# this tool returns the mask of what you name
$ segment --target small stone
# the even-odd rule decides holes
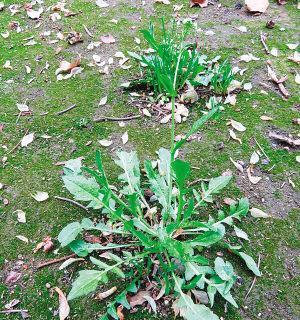
[[[46,283],[46,285],[45,285],[47,289],[50,289],[51,288],[51,284],[50,283]]]

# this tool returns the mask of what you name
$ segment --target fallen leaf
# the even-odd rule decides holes
[[[57,287],[55,287],[54,290],[58,293],[59,297],[59,316],[60,320],[64,320],[68,317],[70,312],[70,308],[68,304],[68,302],[63,292]]]
[[[170,1],[168,0],[156,0],[153,2],[157,3],[161,3],[167,5],[171,4],[170,3]]]
[[[36,11],[31,9],[27,10],[27,14],[29,18],[34,19],[39,19],[41,15],[43,12],[43,8],[38,8],[40,9]]]
[[[75,262],[79,261],[83,261],[86,259],[82,258],[69,258],[60,265],[59,270],[63,270],[64,269]]]
[[[44,252],[48,252],[53,249],[54,245],[50,236],[46,236],[43,240],[43,241],[37,244],[33,251],[35,253],[39,251],[42,247]]]
[[[294,62],[299,64],[300,62],[300,52],[296,51],[295,51],[293,55],[289,57],[289,61],[290,60]]]
[[[251,208],[250,211],[251,216],[255,218],[269,218],[269,215],[267,214],[263,211],[257,208]]]
[[[252,184],[256,184],[259,183],[262,178],[257,176],[252,176],[250,166],[247,170],[247,175],[249,180]]]
[[[230,157],[230,160],[237,169],[242,173],[244,172],[244,168],[243,167],[240,163],[235,161]]]
[[[208,0],[190,0],[190,7],[197,6],[201,6],[199,7],[203,8],[208,6]]]
[[[119,305],[117,308],[117,315],[119,319],[120,320],[124,320],[125,319],[124,315],[122,311],[123,309],[123,305]]]
[[[255,150],[251,156],[250,160],[250,164],[254,165],[258,163],[260,159],[258,154]]]
[[[100,8],[104,8],[109,7],[109,5],[106,1],[102,0],[96,0],[96,5],[100,7]]]
[[[296,162],[300,163],[300,156],[296,156]]]
[[[122,136],[121,138],[122,140],[123,145],[125,145],[128,141],[129,137],[128,139],[128,132],[126,131]]]
[[[265,115],[262,115],[260,118],[261,120],[266,121],[271,121],[274,119],[270,117]]]
[[[256,61],[260,60],[260,58],[254,56],[254,55],[250,53],[248,54],[247,54],[240,56],[239,60],[240,58],[240,60],[245,62]]]
[[[106,104],[108,99],[108,97],[106,96],[102,98],[99,103],[99,106],[102,106]]]
[[[298,72],[297,74],[296,72],[295,79],[296,84],[300,84],[300,75]]]
[[[243,124],[232,119],[231,119],[229,123],[232,127],[238,131],[242,132],[246,131],[246,127]]]
[[[160,120],[161,125],[162,124],[165,124],[169,122],[172,116],[170,113],[169,115],[167,115]]]
[[[150,117],[152,116],[148,109],[144,108],[142,111],[145,116]]]
[[[22,274],[18,272],[14,271],[10,271],[6,277],[4,281],[5,284],[9,285],[16,282],[21,278]]]
[[[115,286],[113,287],[108,290],[104,292],[99,293],[96,295],[96,299],[103,300],[112,295],[117,289],[117,287]]]
[[[129,301],[131,307],[134,308],[135,306],[139,306],[143,304],[143,303],[147,301],[145,297],[147,296],[149,297],[150,295],[148,291],[142,290],[136,294],[136,295],[128,297],[128,301]]]
[[[100,39],[103,43],[107,44],[111,44],[116,42],[115,38],[111,35],[107,35],[105,36],[101,36]]]
[[[249,10],[251,12],[255,12],[264,13],[267,9],[269,5],[269,1],[267,0],[245,0],[245,4],[248,11]]]
[[[288,144],[293,147],[297,147],[300,146],[300,139],[294,139],[288,136],[285,136],[281,134],[277,134],[276,132],[271,132],[273,131],[269,132],[269,137],[273,139],[278,140],[279,142]]]
[[[233,130],[229,129],[229,132],[230,136],[232,139],[238,141],[241,145],[242,143],[242,142],[240,138],[238,138]]]
[[[16,210],[13,212],[17,214],[17,218],[18,222],[22,223],[26,223],[26,215],[24,211],[17,209],[19,210]]]
[[[29,107],[25,104],[21,104],[17,103],[17,107],[20,112],[28,112],[29,111]]]
[[[21,141],[21,145],[22,147],[26,147],[31,143],[33,142],[34,137],[34,133],[30,133],[30,134],[24,136]]]
[[[278,57],[279,53],[278,49],[277,48],[273,48],[270,50],[270,54],[273,56]]]
[[[245,83],[243,87],[245,89],[243,90],[249,91],[253,88],[252,83]]]
[[[286,45],[290,50],[294,50],[298,47],[299,43],[294,43],[292,44],[286,44]]]
[[[11,309],[20,303],[20,300],[14,299],[9,302],[10,303],[5,304],[4,308],[7,309],[5,310]]]
[[[46,192],[38,191],[34,194],[31,194],[31,195],[36,201],[41,202],[42,202],[48,199],[49,197],[48,193]]]
[[[246,33],[247,31],[247,27],[243,26],[238,27],[236,28],[243,33]]]
[[[112,145],[113,141],[108,140],[104,139],[100,140],[99,139],[99,143],[101,146],[108,147],[111,145]]]
[[[28,238],[22,235],[18,235],[15,237],[22,241],[28,244],[29,242]]]

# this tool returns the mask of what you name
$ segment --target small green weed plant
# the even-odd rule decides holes
[[[171,28],[166,28],[164,20],[162,20],[162,25],[160,30],[156,31],[153,24],[151,22],[148,30],[140,30],[149,48],[146,53],[127,52],[130,56],[139,62],[142,67],[142,78],[133,82],[131,85],[147,85],[151,87],[156,94],[167,94],[173,90],[173,85],[166,88],[166,84],[169,83],[173,84],[174,80],[175,70],[177,70],[176,86],[175,91],[183,90],[187,82],[195,86],[210,86],[215,94],[226,94],[231,82],[234,78],[231,65],[226,61],[218,65],[218,58],[207,62],[207,56],[200,54],[197,43],[188,43],[186,39],[194,33],[194,25],[190,22],[183,23],[182,25],[174,21]],[[166,78],[170,80],[166,83]]]
[[[185,51],[185,47],[181,47],[174,63],[175,68],[167,74],[159,73],[159,82],[172,101],[172,122],[170,150],[162,148],[158,151],[158,159],[155,164],[147,159],[142,170],[136,152],[117,151],[115,162],[122,171],[118,178],[123,186],[120,190],[112,186],[107,179],[100,152],[96,153],[97,170],[83,167],[79,159],[71,160],[66,163],[63,177],[64,185],[77,201],[89,202],[88,207],[93,209],[98,213],[97,222],[85,217],[81,222],[72,222],[60,232],[58,239],[63,247],[67,246],[80,257],[88,257],[91,263],[88,269],[80,270],[78,278],[74,281],[67,300],[72,300],[95,292],[100,284],[108,284],[110,277],[119,277],[122,281],[122,289],[111,298],[107,308],[107,313],[100,320],[120,319],[119,306],[125,310],[131,308],[130,298],[141,290],[146,290],[146,282],[151,282],[158,295],[151,292],[143,297],[156,313],[157,301],[165,297],[171,297],[174,314],[182,317],[187,320],[216,320],[220,318],[211,311],[217,294],[234,306],[238,307],[230,291],[237,279],[233,266],[230,262],[216,255],[214,249],[229,251],[243,260],[247,266],[256,276],[260,276],[260,272],[253,258],[245,253],[241,245],[232,245],[228,239],[233,229],[245,234],[234,225],[247,215],[249,208],[249,201],[244,197],[228,208],[216,210],[213,205],[216,195],[224,189],[231,180],[231,176],[221,176],[202,183],[200,189],[187,187],[191,169],[191,164],[176,158],[176,154],[190,136],[197,132],[207,121],[215,117],[219,112],[219,105],[211,98],[211,110],[194,123],[183,139],[175,143],[174,138],[175,125],[174,118],[175,99],[186,75],[181,72],[181,58]],[[111,241],[107,244],[85,242],[83,234],[86,232],[98,234],[111,235]],[[204,293],[209,299],[209,306],[204,305],[198,298]],[[152,196],[148,200],[145,195],[145,189],[151,190]],[[207,211],[216,213],[208,215]]]

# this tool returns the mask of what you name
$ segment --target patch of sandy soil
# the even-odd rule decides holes
[[[250,202],[254,207],[258,207],[265,210],[269,214],[275,217],[280,218],[284,218],[288,215],[291,210],[300,208],[300,192],[295,191],[292,187],[288,181],[276,181],[271,175],[263,173],[255,173],[255,176],[261,176],[262,180],[256,185],[251,184],[246,174],[245,175],[239,174],[236,179],[238,186],[245,196],[249,198]]]

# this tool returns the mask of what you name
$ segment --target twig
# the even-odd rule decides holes
[[[93,38],[93,35],[86,26],[86,25],[83,24],[83,26],[87,34],[92,38]]]
[[[249,289],[246,295],[245,296],[244,301],[247,299],[254,286],[256,282],[257,277],[255,276]],[[259,269],[260,265],[261,257],[259,253],[258,261],[257,265]]]
[[[141,115],[133,115],[135,116],[130,116],[122,118],[123,117],[101,117],[94,120],[95,122],[112,121],[128,121],[133,119],[137,119],[141,117]]]
[[[195,185],[199,183],[204,181],[205,182],[209,181],[209,179],[206,179],[200,178],[198,179],[197,179],[189,183],[188,182],[188,187],[194,186]]]
[[[266,41],[267,37],[267,35],[262,32],[261,33],[260,38],[265,50],[267,54],[270,54],[269,48],[268,47],[265,41]]]
[[[257,145],[267,159],[270,161],[270,159],[267,154],[266,154],[264,150],[261,146],[256,139],[255,137],[254,139]]]
[[[8,155],[16,150],[21,143],[24,136],[26,136],[29,131],[29,129],[27,129],[24,135],[20,141],[5,155]]]
[[[70,254],[72,255],[61,257],[62,258],[52,259],[42,263],[37,266],[37,269],[40,269],[47,266],[61,262],[68,260],[68,259],[76,257],[76,254]]]
[[[76,107],[78,106],[75,104],[63,110],[56,113],[56,115],[61,115],[75,108]]]
[[[88,208],[77,202],[71,199],[66,198],[58,196],[54,196],[55,199],[57,199],[71,203],[79,207],[88,212],[89,211]]]
[[[24,309],[9,309],[11,310],[6,310],[0,311],[1,314],[6,314],[17,313],[21,313],[26,312],[27,314],[28,310]]]

